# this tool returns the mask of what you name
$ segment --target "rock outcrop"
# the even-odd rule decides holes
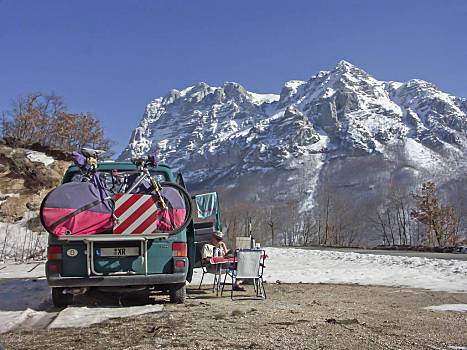
[[[49,191],[60,184],[64,173],[70,164],[70,161],[65,159],[70,158],[71,154],[58,150],[50,150],[39,145],[27,145],[6,139],[0,143],[0,222],[15,222],[20,220],[24,217],[26,212],[38,212],[42,199]],[[30,228],[36,230],[43,230],[38,220],[32,220]],[[26,146],[29,148],[13,147],[9,145],[22,146]],[[58,159],[46,154],[54,154]],[[41,148],[41,152],[36,150]]]

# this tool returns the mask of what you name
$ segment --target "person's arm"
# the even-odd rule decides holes
[[[227,254],[228,250],[224,242],[221,241],[219,245],[221,246],[224,252],[224,255]]]

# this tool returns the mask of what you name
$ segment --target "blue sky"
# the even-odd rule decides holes
[[[419,1],[274,1],[169,0],[165,1],[44,1],[0,0],[0,111],[8,109],[10,100],[16,96],[39,90],[46,92],[54,91],[65,98],[71,112],[92,111],[103,122],[107,136],[117,141],[115,150],[118,154],[128,142],[131,132],[141,119],[146,104],[174,88],[181,89],[201,81],[217,86],[226,81],[236,81],[250,91],[262,93],[279,93],[284,82],[294,79],[306,80],[321,70],[329,70],[344,58],[378,79],[402,81],[417,78],[433,82],[446,92],[467,98],[467,0]]]

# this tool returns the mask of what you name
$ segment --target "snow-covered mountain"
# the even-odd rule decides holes
[[[279,95],[248,92],[240,84],[229,82],[220,87],[212,87],[202,82],[181,91],[172,90],[164,97],[157,98],[147,105],[143,118],[131,137],[129,144],[119,157],[120,160],[143,154],[155,148],[159,150],[160,157],[170,165],[183,171],[186,181],[195,189],[217,185],[234,186],[246,177],[258,185],[255,196],[284,188],[301,194],[310,206],[317,182],[331,177],[334,183],[353,188],[360,193],[393,179],[406,184],[417,183],[420,179],[433,178],[446,182],[467,174],[467,99],[453,96],[443,92],[431,83],[416,79],[404,83],[379,81],[357,67],[343,60],[332,70],[319,72],[307,81],[293,80],[285,83]]]

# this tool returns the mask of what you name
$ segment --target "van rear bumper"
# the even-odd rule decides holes
[[[55,274],[47,273],[50,270],[46,267],[47,282],[50,287],[92,287],[121,286],[138,286],[145,285],[149,286],[158,285],[165,285],[185,283],[188,270],[186,263],[185,267],[176,272],[168,274],[128,275],[113,275],[97,276],[75,277],[64,277],[59,274]]]
[[[48,279],[48,285],[51,287],[92,287],[115,286],[125,286],[148,285],[160,285],[185,283],[187,274],[185,273],[161,274],[154,275],[118,276],[100,276],[78,277],[72,277],[50,276]]]

